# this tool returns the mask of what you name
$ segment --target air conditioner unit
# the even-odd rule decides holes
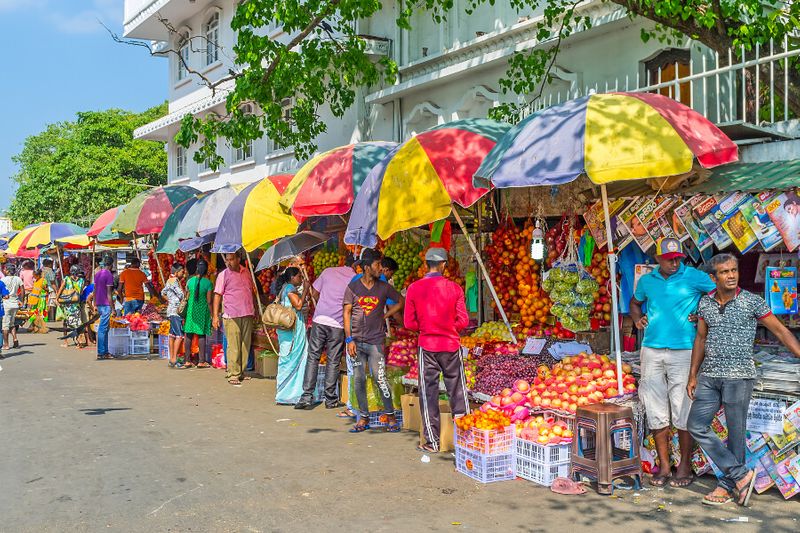
[[[386,38],[369,35],[358,35],[365,41],[366,47],[365,54],[372,56],[390,56],[392,40]]]

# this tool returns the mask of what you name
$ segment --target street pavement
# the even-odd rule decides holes
[[[217,532],[318,531],[610,531],[743,531],[793,532],[800,530],[800,501],[784,501],[775,489],[753,498],[752,508],[700,506],[700,497],[713,486],[708,476],[686,489],[617,490],[614,496],[559,496],[542,487],[521,480],[483,485],[455,472],[451,454],[439,454],[426,464],[415,449],[418,434],[373,432],[355,435],[347,432],[348,424],[323,407],[304,413],[274,403],[275,381],[255,377],[238,388],[225,383],[223,370],[170,370],[164,360],[124,359],[97,362],[92,351],[61,348],[54,334],[20,336],[23,346],[0,361],[0,532],[125,531]],[[750,522],[730,524],[724,521],[744,517]]]

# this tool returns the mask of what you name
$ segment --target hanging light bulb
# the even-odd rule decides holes
[[[544,257],[545,253],[544,233],[540,227],[540,221],[536,220],[535,228],[532,233],[531,250],[531,258],[537,261],[542,261]]]

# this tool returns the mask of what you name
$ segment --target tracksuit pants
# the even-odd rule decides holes
[[[467,414],[469,409],[463,364],[460,351],[448,352],[430,352],[420,348],[419,359],[419,375],[420,407],[422,423],[422,431],[429,446],[436,450],[439,450],[440,428],[439,387],[440,374],[444,375],[443,379],[450,403],[451,410],[454,418]]]

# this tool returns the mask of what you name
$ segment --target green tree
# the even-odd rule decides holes
[[[201,145],[194,157],[197,162],[208,160],[215,169],[223,160],[216,155],[217,137],[225,137],[236,148],[266,135],[280,146],[293,148],[298,158],[305,159],[316,149],[315,138],[327,130],[319,111],[326,105],[337,119],[354,103],[358,89],[395,81],[397,64],[387,57],[374,62],[367,53],[367,40],[356,33],[356,22],[376,14],[382,8],[380,0],[245,0],[240,3],[231,25],[238,35],[233,51],[241,69],[209,85],[214,89],[223,83],[234,80],[235,86],[226,99],[226,116],[184,117],[176,141],[185,147],[197,142]],[[776,0],[606,0],[623,7],[631,18],[642,17],[655,22],[655,29],[642,31],[642,40],[657,38],[667,41],[677,36],[688,36],[727,57],[727,48],[751,50],[758,44],[768,45],[770,38],[781,43],[786,36],[795,47],[795,35],[800,26],[800,2]],[[533,6],[544,7],[542,21],[538,24],[537,39],[546,46],[518,53],[510,59],[506,75],[499,83],[503,91],[535,96],[549,80],[549,73],[564,39],[590,25],[592,21],[577,8],[581,0],[509,0],[515,9]],[[397,25],[410,30],[411,15],[424,9],[439,24],[453,7],[453,0],[400,0],[401,9]],[[777,96],[787,99],[791,109],[800,115],[800,74],[794,63],[790,68],[790,94]],[[290,41],[271,40],[263,30],[272,23],[282,25]],[[495,116],[514,121],[521,108],[506,105],[495,109]],[[496,0],[468,0],[468,13],[484,3],[494,5]],[[241,108],[248,103],[255,103],[262,113],[246,114]],[[284,113],[280,103],[287,99],[295,99],[291,114]]]
[[[22,152],[13,158],[21,170],[11,178],[16,182],[17,188],[8,212],[16,227],[44,221],[79,221],[84,224],[108,208],[124,203],[145,187],[164,184],[167,178],[167,159],[162,142],[133,140],[133,130],[166,114],[168,108],[165,103],[138,114],[117,109],[77,113],[77,120],[48,125],[45,130],[26,139]]]

